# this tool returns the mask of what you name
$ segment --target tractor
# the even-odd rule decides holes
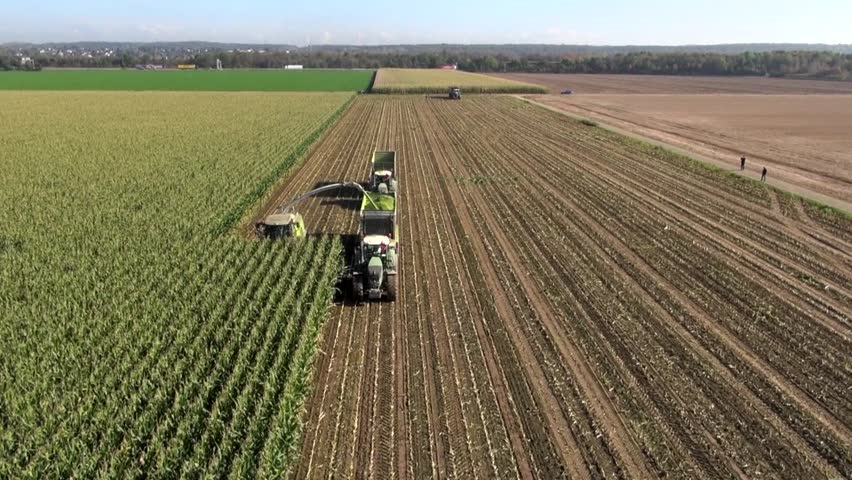
[[[397,276],[399,248],[398,243],[398,231],[396,223],[397,199],[394,195],[370,192],[364,194],[360,215],[359,242],[355,248],[347,274],[351,281],[353,297],[358,301],[365,299],[378,300],[383,298],[389,301],[395,301],[397,293]]]

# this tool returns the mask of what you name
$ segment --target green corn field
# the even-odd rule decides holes
[[[1,92],[0,119],[0,231],[0,478],[70,478],[211,475],[239,478],[280,477],[287,470],[299,437],[298,420],[310,382],[309,376],[321,326],[330,307],[340,267],[340,241],[326,237],[288,242],[250,241],[232,233],[281,174],[294,165],[348,103],[352,94]]]

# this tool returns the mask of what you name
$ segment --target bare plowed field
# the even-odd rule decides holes
[[[361,96],[269,205],[320,184],[340,180],[367,180],[369,156],[374,149],[396,149],[400,166],[402,270],[397,302],[337,306],[325,329],[294,478],[338,477],[405,478],[655,478],[729,478],[733,477],[836,478],[852,476],[852,399],[851,395],[852,227],[848,220],[829,217],[764,186],[714,172],[669,153],[507,97],[483,97],[454,102],[420,98]],[[346,193],[312,200],[302,211],[312,232],[350,235],[356,233],[357,198]]]
[[[590,118],[624,130],[663,142],[716,161],[730,169],[739,169],[739,156],[747,156],[747,174],[758,179],[763,166],[768,167],[770,182],[777,180],[850,203],[852,199],[852,95],[602,95],[554,96],[535,96],[535,101],[581,117]]]
[[[488,74],[495,77],[543,86],[551,89],[551,93],[557,93],[569,89],[579,94],[813,94],[852,94],[852,82],[756,77],[671,76],[659,75],[570,74],[506,73],[508,74]]]

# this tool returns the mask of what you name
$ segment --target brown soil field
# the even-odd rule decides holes
[[[840,200],[835,206],[851,211],[852,193],[852,95],[614,95],[554,96],[528,97],[536,102],[677,147],[713,161],[730,170],[739,170],[739,158],[747,156],[746,176],[759,178],[761,169],[766,166],[769,172],[769,182],[780,181],[803,195],[813,192]]]
[[[508,74],[488,74],[496,77],[540,85],[551,89],[552,93],[558,93],[569,88],[577,94],[812,94],[852,94],[852,82],[777,78],[757,77],[666,76],[660,75],[565,74],[506,73]]]
[[[261,214],[321,183],[367,179],[373,149],[395,149],[399,163],[401,279],[396,303],[338,304],[325,327],[297,465],[291,477],[428,478],[839,478],[852,476],[852,367],[849,353],[852,349],[852,222],[823,212],[767,186],[722,173],[666,151],[508,97],[483,96],[455,102],[417,97],[361,96],[278,191]],[[309,201],[300,209],[312,234],[355,235],[359,197],[343,192]]]

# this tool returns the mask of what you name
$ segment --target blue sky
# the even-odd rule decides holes
[[[84,0],[0,0],[0,42],[24,41],[35,42],[92,40],[157,41],[194,40],[258,43],[322,44],[326,43],[371,44],[406,43],[512,43],[647,44],[666,45],[759,42],[852,43],[852,0],[560,0],[538,0],[507,2],[435,0],[415,3],[398,1],[372,0],[352,3],[339,0],[321,2],[250,0],[229,3],[221,0],[123,1]]]

